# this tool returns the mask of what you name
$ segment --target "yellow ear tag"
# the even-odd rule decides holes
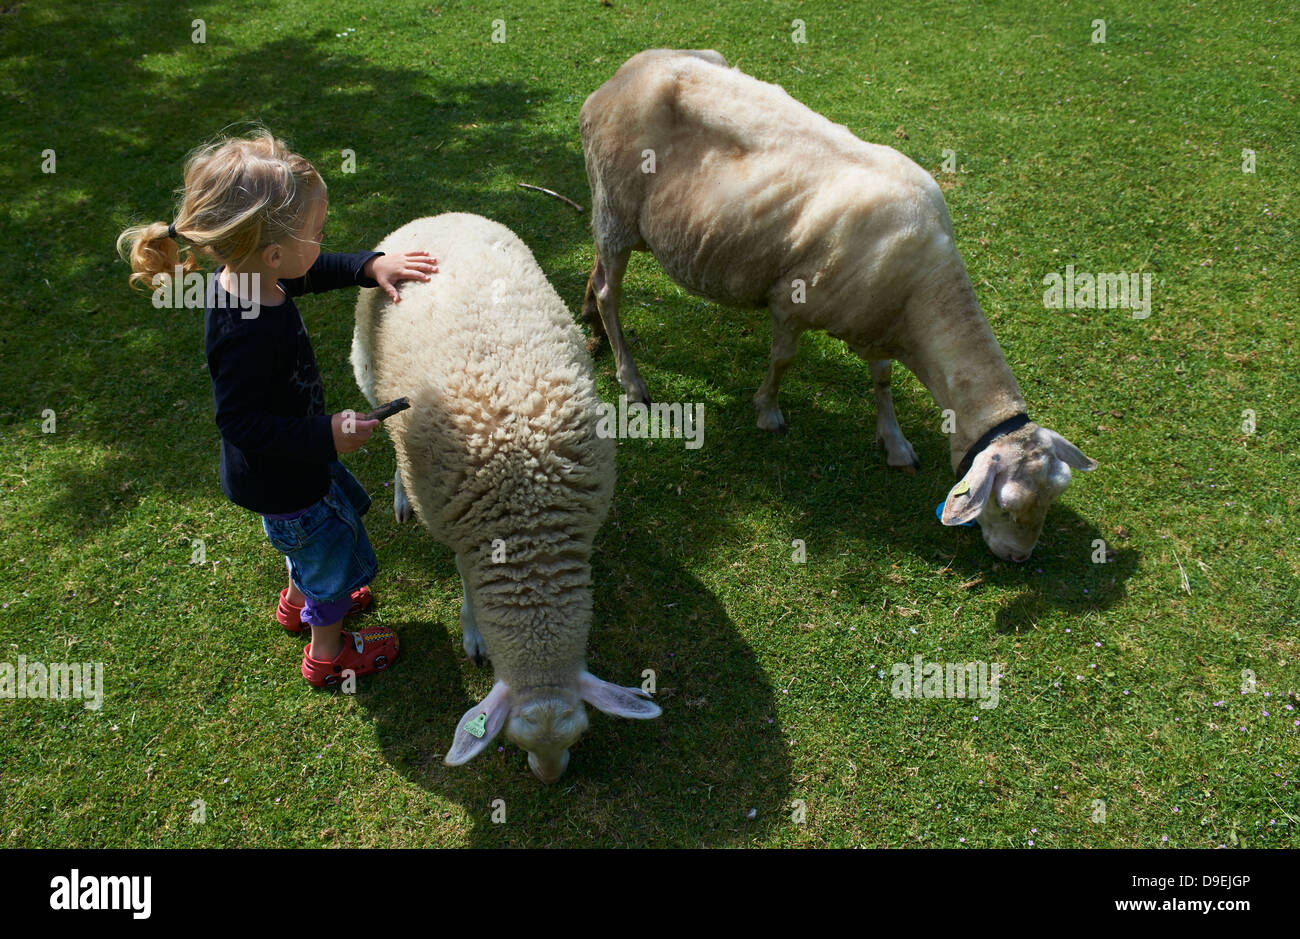
[[[969,493],[970,487],[967,481],[963,479],[955,486],[952,493],[955,497]]]
[[[481,713],[465,725],[464,730],[476,738],[483,738],[485,731],[486,717],[486,713]]]

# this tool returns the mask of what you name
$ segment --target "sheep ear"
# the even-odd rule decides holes
[[[456,729],[453,744],[444,759],[445,764],[451,766],[462,765],[480,753],[489,745],[505,724],[510,709],[509,690],[504,681],[498,681],[483,701],[468,710],[461,719]],[[477,732],[471,733],[467,727],[471,727]]]
[[[651,719],[661,716],[661,709],[649,700],[649,695],[638,688],[624,688],[602,680],[583,670],[579,677],[579,688],[582,699],[604,713],[612,716],[636,719]]]
[[[1096,468],[1098,463],[1094,460],[1084,455],[1080,450],[1058,433],[1047,428],[1043,428],[1052,440],[1055,456],[1074,469],[1085,471],[1090,471]]]
[[[941,517],[942,524],[949,526],[962,525],[978,516],[983,509],[990,495],[997,465],[988,449],[977,456],[965,477],[953,486],[947,497]]]

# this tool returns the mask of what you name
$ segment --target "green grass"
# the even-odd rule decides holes
[[[13,3],[0,16],[0,175],[4,329],[0,336],[1,659],[104,662],[106,696],[98,712],[75,701],[0,701],[0,844],[7,846],[569,845],[1300,846],[1300,532],[1297,519],[1297,100],[1300,33],[1292,6],[1237,3],[913,3],[890,12],[850,3],[566,3],[76,3]],[[899,416],[925,467],[911,479],[888,470],[875,446],[867,367],[833,339],[808,336],[782,390],[789,435],[760,433],[748,402],[767,364],[765,315],[709,305],[674,286],[647,255],[633,259],[623,321],[653,395],[707,404],[705,443],[621,441],[614,509],[597,542],[592,671],[624,684],[657,670],[661,720],[623,723],[596,714],[560,786],[542,788],[511,744],[457,770],[440,763],[459,715],[491,684],[459,651],[459,582],[449,552],[387,511],[393,451],[383,436],[346,462],[377,498],[367,524],[381,564],[372,619],[400,630],[403,660],[350,697],[312,691],[297,675],[302,646],[271,619],[284,568],[252,515],[222,497],[199,313],[159,311],[131,291],[111,243],[127,223],[169,218],[185,152],[234,121],[261,120],[317,165],[331,186],[330,250],[359,250],[414,217],[458,209],[497,218],[519,232],[575,311],[593,258],[586,219],[554,199],[515,188],[525,180],[589,202],[577,129],[580,103],[632,53],[647,47],[711,47],[865,138],[897,147],[942,179],[971,279],[1035,415],[1101,462],[1054,506],[1030,564],[997,564],[973,530],[941,528],[932,511],[952,481],[936,406],[914,378],[895,372]],[[1085,271],[1153,271],[1157,290],[1150,320],[1118,310],[1044,310],[1042,277],[1070,263]],[[890,665],[924,659],[1006,663],[1000,706],[892,698]],[[348,366],[353,291],[303,301],[332,411],[362,403]],[[618,396],[608,352],[596,361],[603,395]],[[1090,563],[1094,538],[1114,546],[1112,563]],[[939,174],[945,148],[957,151],[959,174]],[[1090,43],[1093,18],[1107,19],[1107,43]],[[191,19],[206,20],[207,44],[190,42]],[[356,150],[357,173],[339,173],[343,148]],[[794,17],[806,20],[807,44],[789,42]],[[1257,151],[1257,173],[1241,173],[1241,149]],[[206,542],[206,564],[190,564],[192,538]],[[807,564],[791,563],[793,539],[807,542]],[[489,41],[496,17],[507,20],[507,42]],[[40,172],[45,149],[57,152],[57,173]],[[42,410],[57,414],[57,432],[41,433]],[[1258,413],[1253,436],[1240,430],[1246,408]]]

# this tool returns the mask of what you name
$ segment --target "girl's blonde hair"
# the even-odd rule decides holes
[[[134,287],[152,289],[157,274],[171,275],[178,265],[187,273],[200,269],[196,253],[200,252],[223,264],[237,265],[266,246],[298,237],[310,202],[325,195],[325,183],[307,160],[289,151],[285,144],[261,127],[245,138],[222,137],[196,149],[186,159],[181,199],[173,225],[176,238],[170,237],[168,222],[154,222],[125,229],[117,239],[117,250],[133,269],[128,282]]]

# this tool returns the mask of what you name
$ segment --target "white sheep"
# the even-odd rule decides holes
[[[877,438],[885,444],[889,464],[914,473],[920,462],[897,424],[890,388],[891,359],[910,369],[956,422],[950,433],[951,461],[961,479],[948,494],[941,521],[952,526],[978,517],[986,542],[997,557],[1025,561],[1038,539],[1048,507],[1070,482],[1070,467],[1089,471],[1097,465],[1059,434],[1028,421],[1023,397],[978,303],[960,257],[942,192],[928,172],[890,147],[869,144],[796,101],[779,87],[742,74],[715,51],[648,50],[631,57],[581,108],[580,127],[592,197],[596,257],[582,313],[594,332],[590,349],[608,334],[622,386],[633,400],[648,402],[649,396],[623,339],[618,313],[622,279],[632,250],[651,251],[674,282],[723,305],[769,307],[773,332],[770,368],[754,399],[759,428],[785,430],[776,392],[803,330],[824,329],[869,362],[878,414]]]
[[[462,716],[444,762],[459,766],[484,750],[504,725],[507,737],[528,751],[531,770],[545,782],[555,782],[568,764],[568,749],[589,726],[582,700],[614,716],[645,719],[661,714],[640,689],[622,688],[594,677],[586,669],[585,654],[592,613],[590,556],[595,535],[608,510],[615,476],[615,441],[596,434],[600,403],[581,331],[522,241],[503,225],[475,215],[454,213],[413,221],[387,236],[375,249],[396,254],[421,248],[437,255],[441,271],[426,282],[404,281],[396,304],[380,289],[363,290],[357,304],[352,359],[357,383],[372,405],[406,395],[411,407],[386,421],[397,455],[394,508],[400,522],[413,510],[435,538],[453,549],[465,592],[461,615],[465,651],[479,666],[490,657],[497,678],[489,695]]]

